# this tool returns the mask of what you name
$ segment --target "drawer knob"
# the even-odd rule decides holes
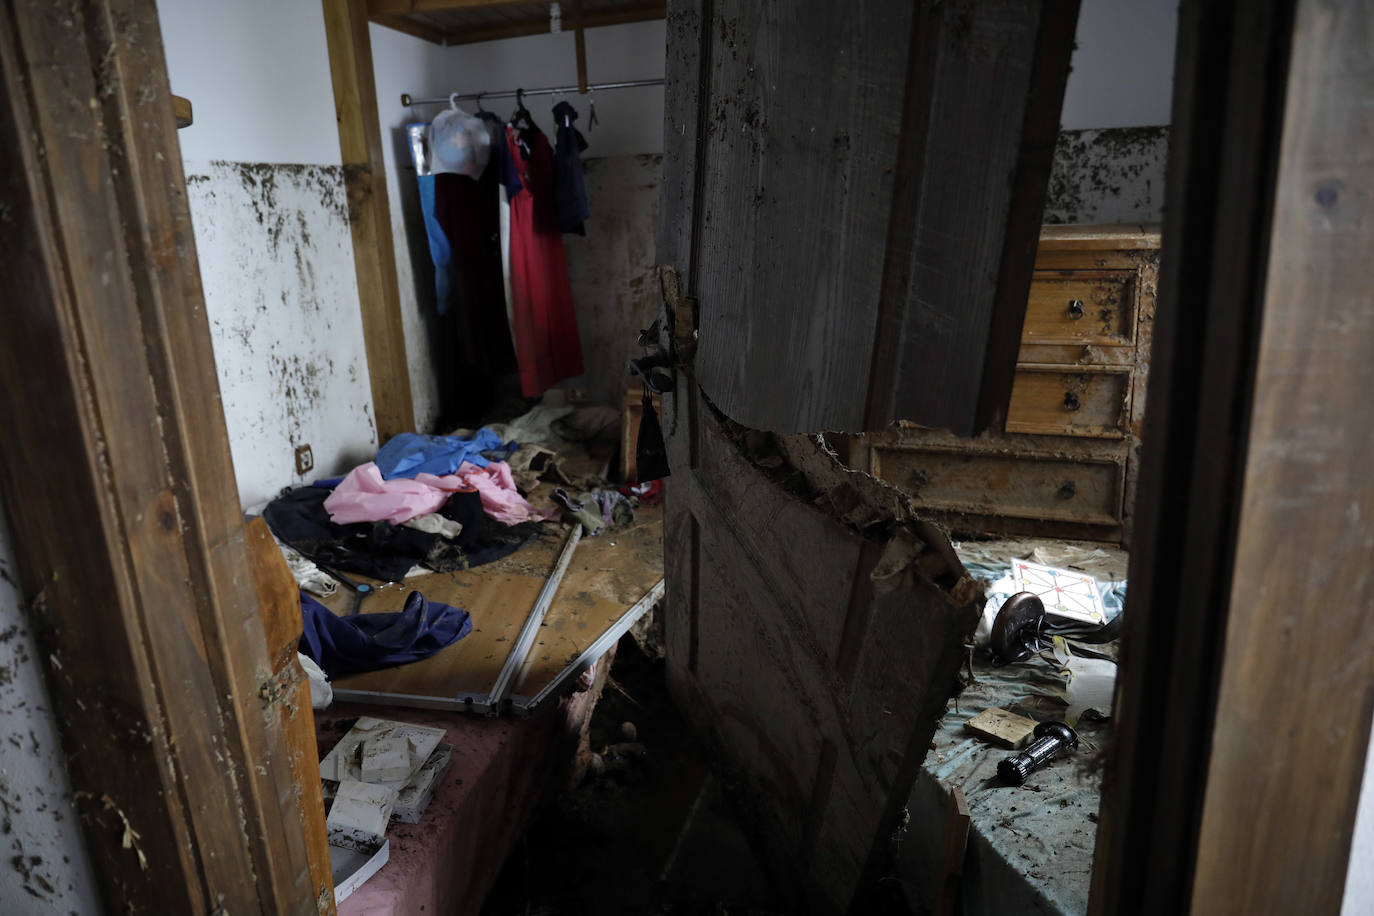
[[[1081,407],[1081,398],[1076,392],[1070,391],[1066,391],[1064,396],[1063,403],[1066,410],[1075,411]]]
[[[1085,314],[1084,304],[1082,300],[1077,299],[1069,300],[1068,309],[1068,314],[1074,320],[1081,319]]]
[[[1076,493],[1076,488],[1073,480],[1066,480],[1062,482],[1057,491],[1058,498],[1062,500],[1068,500],[1073,498]]]

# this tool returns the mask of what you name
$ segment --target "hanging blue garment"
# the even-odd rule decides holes
[[[421,175],[417,177],[422,214],[432,261],[434,265],[434,276],[437,313],[442,315],[448,310],[450,299],[450,280],[452,269],[451,245],[436,215],[436,175]]]
[[[469,439],[453,436],[424,435],[413,433],[402,433],[393,437],[378,451],[375,461],[384,479],[413,478],[422,472],[441,476],[454,473],[465,461],[485,469],[490,462],[483,452],[497,453],[506,458],[515,448],[506,446],[494,432],[484,427]]]
[[[417,122],[405,125],[411,154],[417,177],[419,198],[431,257],[435,270],[436,309],[441,316],[448,310],[450,299],[451,275],[453,270],[451,244],[438,219],[436,202],[437,198],[436,179],[431,167],[432,151],[429,141],[429,124]]]
[[[426,658],[469,634],[473,628],[468,611],[428,600],[418,591],[411,591],[402,612],[364,614],[342,617],[336,615],[302,590],[300,597],[304,630],[298,649],[317,663],[330,679],[403,664]]]

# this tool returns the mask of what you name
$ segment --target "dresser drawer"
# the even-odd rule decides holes
[[[1069,371],[1067,366],[1017,366],[1005,428],[1008,433],[1118,438],[1124,436],[1127,398],[1130,390],[1130,371]]]
[[[1044,343],[1087,344],[1114,346],[1129,346],[1135,343],[1136,318],[1135,295],[1137,275],[1135,271],[1087,270],[1073,271],[1042,271],[1035,272],[1031,285],[1022,337],[1023,344]]]
[[[913,495],[920,505],[968,514],[1084,522],[1092,524],[1117,524],[1121,519],[1123,462],[1111,460],[969,452],[916,446],[897,448],[873,446],[870,460],[874,475]]]

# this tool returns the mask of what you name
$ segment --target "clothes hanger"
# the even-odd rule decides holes
[[[476,108],[476,117],[480,118],[485,121],[500,124],[502,119],[497,114],[484,108],[482,104],[482,100],[486,93],[480,92],[476,94],[474,101]]]
[[[516,129],[516,135],[517,143],[523,155],[527,157],[531,154],[531,147],[523,135],[526,130],[536,128],[531,114],[525,106],[524,101],[524,89],[519,87],[516,91],[517,108],[510,120],[509,125]],[[523,121],[524,127],[520,127]]]
[[[524,104],[524,92],[523,88],[516,89],[517,108],[512,116],[510,124],[518,126],[521,121],[528,127],[535,127],[534,122],[531,114]]]
[[[567,101],[565,94],[562,89],[562,87],[558,87],[555,96],[556,102],[554,108],[557,109],[558,105]],[[570,126],[571,122],[568,116],[564,115],[563,122],[564,120],[563,126]]]
[[[598,122],[593,90],[589,87],[587,92],[589,109],[588,128],[589,134]]]

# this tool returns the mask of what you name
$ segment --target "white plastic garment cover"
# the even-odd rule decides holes
[[[1110,717],[1114,692],[1117,664],[1110,660],[1083,657],[1074,655],[1065,639],[1056,635],[1053,639],[1053,654],[1058,664],[1060,673],[1066,680],[1063,698],[1069,706],[1064,719],[1071,725],[1075,725],[1083,712],[1091,710],[1105,717]]]
[[[482,175],[491,155],[491,133],[482,119],[462,111],[456,105],[436,116],[429,127],[430,168],[433,173],[456,173],[476,179]]]

